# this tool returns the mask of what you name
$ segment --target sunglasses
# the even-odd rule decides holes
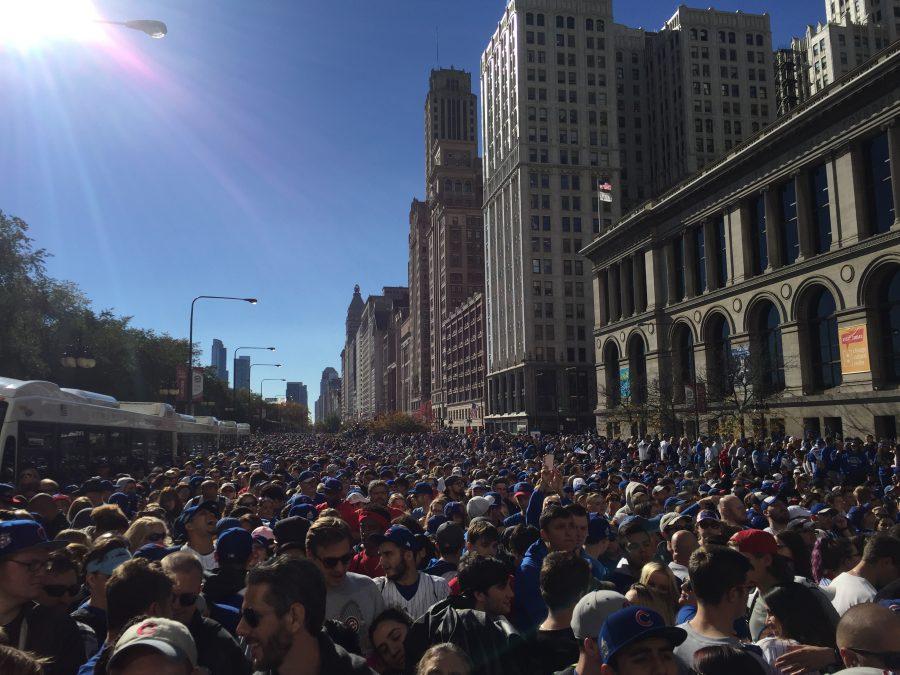
[[[349,565],[355,555],[351,552],[339,557],[330,557],[318,558],[327,569],[332,569],[340,563],[345,567]]]
[[[166,533],[162,533],[154,532],[147,535],[146,540],[149,542],[156,543],[165,540],[166,536]]]
[[[173,594],[173,604],[177,602],[181,607],[189,607],[195,605],[200,595],[192,593],[181,593],[179,594]]]
[[[67,595],[73,596],[79,593],[81,589],[81,585],[79,584],[68,585],[56,584],[42,586],[44,591],[48,596],[58,598]]]

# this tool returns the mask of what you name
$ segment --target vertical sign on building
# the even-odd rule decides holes
[[[630,397],[630,370],[629,366],[623,366],[619,368],[620,396],[623,401],[624,400]]]
[[[868,350],[867,329],[866,324],[861,324],[839,328],[839,342],[841,362],[841,370],[843,375],[870,372],[870,362]]]
[[[194,402],[198,402],[202,401],[203,396],[203,369],[196,367],[192,369],[191,388],[191,400]]]

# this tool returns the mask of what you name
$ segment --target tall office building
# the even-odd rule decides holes
[[[808,72],[807,52],[804,41],[798,38],[793,38],[790,47],[776,50],[774,56],[776,100],[776,112],[779,117],[787,114],[810,96]]]
[[[235,360],[234,387],[236,391],[249,391],[250,387],[250,370],[251,360],[250,356],[242,355]]]
[[[649,161],[653,191],[658,194],[686,177],[711,164],[744,139],[756,133],[774,120],[777,112],[769,15],[694,9],[682,5],[657,33],[648,35],[649,86],[651,106],[649,127],[652,146]]]
[[[620,186],[620,164],[618,156],[618,120],[613,83],[615,79],[611,0],[581,1],[511,0],[481,59],[485,248],[486,252],[487,426],[501,430],[583,428],[593,425],[593,310],[587,266],[579,251],[600,228],[600,219],[617,220],[620,205],[617,199],[597,213],[593,201],[600,178]]]
[[[308,408],[308,391],[306,386],[301,382],[287,382],[285,395],[286,401],[291,402],[298,403]]]
[[[321,421],[329,417],[340,415],[340,401],[341,379],[336,370],[332,367],[326,367],[323,371],[321,375],[319,396],[316,401],[315,406],[315,417],[316,421]]]
[[[342,385],[341,408],[341,419],[345,421],[356,419],[358,415],[357,402],[357,373],[358,361],[356,335],[359,328],[364,307],[364,303],[361,297],[360,288],[358,284],[354,286],[353,296],[348,307],[345,325],[345,346],[341,353],[341,379]]]
[[[229,374],[227,368],[227,351],[222,341],[218,339],[214,339],[212,344],[211,361],[211,365],[214,369],[218,378],[227,384],[229,380]]]
[[[826,20],[807,27],[804,37],[799,40],[801,47],[806,50],[807,79],[811,94],[815,94],[846,73],[860,66],[881,50],[900,38],[900,0],[825,0]]]
[[[426,164],[428,205],[430,213],[430,226],[428,232],[429,293],[431,401],[433,415],[440,423],[448,418],[446,383],[447,379],[447,353],[444,335],[444,325],[449,315],[469,298],[484,291],[483,191],[481,166],[474,127],[476,96],[472,93],[470,73],[454,69],[432,70],[426,102],[426,127],[431,126],[427,148],[431,153]],[[442,121],[444,116],[457,123],[455,127]],[[445,125],[454,133],[445,133]]]
[[[410,408],[415,411],[430,401],[431,371],[430,346],[430,306],[428,244],[428,233],[430,229],[430,213],[427,202],[413,199],[410,209],[409,227],[408,285],[410,293]]]

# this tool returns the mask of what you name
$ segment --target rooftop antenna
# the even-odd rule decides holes
[[[439,28],[436,24],[435,30],[436,42],[436,66],[440,68],[439,45]]]

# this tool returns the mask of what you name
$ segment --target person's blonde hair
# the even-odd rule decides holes
[[[164,541],[159,543],[169,546],[171,545],[171,540],[168,527],[165,521],[159,518],[151,516],[142,516],[133,521],[123,535],[128,540],[130,551],[133,553],[142,546],[151,530],[154,526],[162,526],[166,534]]]
[[[50,662],[50,659],[38,657],[37,655],[17,649],[9,645],[0,645],[0,673],[7,675],[42,675],[45,673],[44,666]]]

